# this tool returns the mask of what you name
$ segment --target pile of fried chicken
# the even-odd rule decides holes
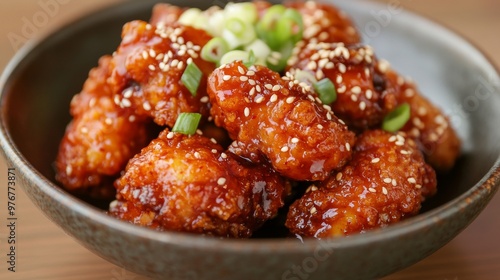
[[[219,67],[200,58],[200,51],[211,38],[207,32],[177,22],[184,9],[167,4],[156,4],[150,22],[132,21],[124,25],[121,43],[115,53],[101,58],[97,67],[91,70],[81,92],[73,98],[70,107],[72,119],[61,142],[55,165],[57,180],[69,191],[94,191],[112,186],[116,191],[115,199],[110,203],[109,214],[125,221],[158,230],[186,232],[222,237],[247,238],[278,214],[278,210],[288,206],[285,225],[293,236],[327,238],[349,235],[387,226],[417,214],[423,201],[436,192],[436,171],[445,172],[452,167],[460,153],[460,142],[447,117],[421,94],[413,82],[396,73],[387,61],[377,58],[372,47],[363,44],[353,22],[345,13],[330,5],[313,2],[291,2],[284,5],[300,12],[304,22],[303,39],[296,44],[284,73],[277,73],[264,66],[252,65],[237,61]],[[312,86],[299,80],[294,74],[304,70],[319,79],[329,78],[337,90],[337,101],[324,105]],[[384,117],[404,102],[410,105],[410,120],[396,133],[380,129]],[[202,114],[200,126],[194,136],[171,132],[177,118],[183,111]],[[204,75],[194,96],[180,80],[189,62],[195,62]],[[270,7],[269,2],[253,2],[261,15]]]

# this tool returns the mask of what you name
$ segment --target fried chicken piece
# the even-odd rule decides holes
[[[333,114],[328,106],[322,106],[304,89],[290,81],[280,78],[279,74],[263,66],[252,66],[248,68],[239,60],[215,70],[209,78],[209,85],[208,92],[212,106],[211,113],[216,124],[226,129],[232,139],[237,141],[231,145],[230,149],[238,155],[249,158],[256,163],[262,155],[269,160],[273,167],[282,175],[295,180],[321,180],[326,178],[331,171],[341,167],[349,160],[351,153],[350,148],[354,141],[354,134]]]
[[[401,130],[407,133],[411,137],[415,139],[426,158],[427,162],[433,166],[436,170],[445,172],[451,169],[460,154],[461,146],[460,140],[452,126],[448,117],[444,115],[442,111],[423,96],[413,82],[404,78],[394,71],[389,69],[386,73],[388,87],[397,88],[397,100],[399,104],[408,103],[411,109],[411,118]]]
[[[322,3],[318,3],[314,1],[291,1],[285,3],[285,6],[298,10],[303,18],[304,26],[303,39],[307,42],[342,42],[348,44],[355,44],[360,42],[361,38],[353,22],[347,14],[331,4]]]
[[[403,103],[408,103],[411,108],[411,120],[400,130],[405,132],[416,141],[431,165],[441,171],[450,170],[460,153],[460,141],[447,118],[439,108],[422,96],[414,84],[407,81],[392,69],[387,61],[377,59],[371,47],[359,45],[346,46],[342,43],[309,43],[305,48],[296,48],[295,55],[289,59],[288,75],[292,80],[297,78],[297,69],[311,74],[318,80],[329,78],[335,86],[337,93],[337,100],[330,105],[337,116],[348,124],[351,129],[360,132],[366,130],[380,127],[385,116]]]
[[[297,70],[306,71],[318,80],[329,78],[335,86],[337,94],[337,100],[330,105],[337,116],[346,122],[351,129],[361,131],[380,126],[384,117],[397,106],[395,91],[385,87],[381,89],[378,83],[380,76],[376,69],[377,61],[372,48],[368,46],[356,45],[346,46],[342,43],[309,43],[305,48],[296,51],[299,53],[288,61],[290,74],[294,79],[298,77]],[[311,81],[301,81],[306,83]]]
[[[413,140],[403,137],[403,133],[393,134],[380,130],[364,132],[358,139],[354,149],[353,158],[342,170],[317,186],[311,186],[303,197],[293,203],[287,217],[286,225],[293,233],[305,237],[328,238],[361,233],[371,229],[384,227],[417,214],[425,197],[432,195],[436,190],[436,179],[434,170],[425,163],[422,155]]]
[[[212,38],[205,31],[196,29],[192,27],[179,25],[155,26],[142,21],[134,21],[124,25],[122,36],[122,41],[113,58],[113,71],[109,80],[114,92],[120,93],[117,97],[120,106],[124,108],[133,108],[138,115],[152,117],[158,125],[166,125],[172,127],[175,123],[179,113],[184,112],[199,112],[207,119],[209,115],[209,109],[208,98],[206,94],[206,78],[215,68],[214,64],[203,60],[200,56],[201,48]],[[181,78],[187,66],[191,62],[196,64],[203,74],[195,96],[182,83]]]
[[[97,186],[115,176],[124,168],[129,159],[148,143],[148,136],[145,120],[135,116],[131,110],[122,108],[116,105],[113,99],[113,94],[106,81],[110,74],[110,56],[105,56],[99,60],[99,66],[91,70],[88,78],[79,94],[75,95],[71,102],[70,112],[73,117],[72,122],[68,125],[64,136],[61,142],[55,165],[56,173],[56,179],[66,188],[70,190],[83,189]]]
[[[267,220],[276,216],[289,190],[289,184],[273,170],[265,165],[255,165],[230,153],[224,153],[222,147],[203,136],[198,135],[188,136],[166,130],[130,161],[122,177],[115,182],[118,193],[118,200],[110,205],[110,213],[119,218],[136,224],[161,230],[168,230],[197,233],[225,237],[248,237]]]
[[[154,5],[150,22],[151,25],[156,26],[160,25],[161,26],[172,25],[176,23],[184,11],[184,9],[177,6],[166,3],[159,3]]]

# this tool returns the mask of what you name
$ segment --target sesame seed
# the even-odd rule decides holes
[[[251,70],[246,73],[247,76],[251,76],[255,75],[255,72]]]
[[[247,117],[250,115],[250,110],[247,106],[244,110],[244,114],[246,118]]]
[[[145,49],[142,53],[143,60],[144,58],[145,60],[148,59],[149,55],[147,51]]]
[[[378,163],[380,160],[380,158],[375,158],[371,160],[371,163]]]
[[[260,86],[261,85],[256,85],[256,87],[255,87],[258,93],[259,91],[259,93],[262,92],[262,90]]]
[[[224,159],[226,159],[228,157],[226,153],[221,153],[221,157]]]
[[[278,97],[276,94],[273,94],[270,99],[271,102],[273,102],[277,101]]]
[[[226,178],[222,177],[221,177],[217,180],[217,184],[222,186],[223,185],[226,183]]]
[[[286,99],[286,103],[290,104],[294,102],[295,101],[295,97],[289,97]]]
[[[362,111],[366,109],[366,103],[363,101],[359,103],[359,107],[361,111],[362,109]]]
[[[255,84],[256,86],[256,81],[252,79],[249,79],[248,81],[250,85],[254,86]]]
[[[107,125],[111,125],[113,122],[111,118],[107,118],[106,117],[105,122]]]
[[[360,94],[362,90],[361,89],[359,86],[354,86],[351,90],[352,93],[356,94]]]
[[[260,96],[254,101],[259,104],[260,103],[264,100],[264,97],[262,96]]]
[[[332,116],[330,112],[327,112],[326,116],[327,120],[332,120]]]
[[[407,179],[408,182],[412,184],[416,184],[417,182],[415,178],[411,177]]]
[[[201,135],[203,135],[203,131],[199,129],[197,129],[196,132],[196,134]]]
[[[422,187],[422,185],[418,184],[416,185],[415,186],[416,189],[421,189]]]
[[[174,59],[171,63],[171,65],[170,63],[171,67],[176,67],[178,65],[179,61],[178,59]]]
[[[341,62],[338,66],[339,70],[341,73],[345,73],[347,71],[347,67],[343,64]]]
[[[265,84],[265,88],[271,90],[273,89],[273,85],[269,84]]]
[[[400,141],[395,142],[395,145],[398,146],[403,146],[404,144],[404,142]]]
[[[73,170],[71,166],[70,165],[66,166],[66,170],[65,168],[66,173],[68,176],[71,175]]]
[[[291,139],[291,142],[295,144],[299,142],[299,139],[295,137]]]
[[[311,214],[315,214],[317,211],[317,209],[313,206],[310,210],[310,212]]]
[[[395,142],[397,139],[396,135],[394,135],[390,137],[388,141],[391,142]]]
[[[337,89],[337,93],[340,93],[341,94],[345,92],[346,91],[346,87],[347,86],[343,85],[341,87]]]
[[[153,108],[151,106],[148,102],[144,102],[143,105],[143,109],[147,111],[149,111]]]
[[[345,146],[347,151],[350,151],[351,149],[351,148],[349,143],[346,143]]]
[[[384,187],[382,187],[382,192],[385,196],[386,195],[388,194],[388,190]]]
[[[241,80],[243,82],[248,81],[249,78],[246,76],[240,76],[239,80],[240,78],[240,82]]]
[[[229,75],[224,75],[223,78],[224,81],[227,81],[231,79],[231,76]]]
[[[184,66],[184,62],[182,61],[180,61],[177,66],[177,67],[180,71]]]
[[[194,155],[195,158],[200,159],[201,157],[200,153],[199,152],[195,152]]]
[[[130,100],[126,99],[122,99],[121,102],[122,107],[131,107],[132,104]]]
[[[409,151],[405,150],[401,150],[400,153],[404,155],[408,155],[411,154]]]
[[[136,116],[135,115],[131,115],[131,117],[130,115],[128,119],[129,121],[130,122],[134,122],[136,120]]]
[[[324,128],[323,125],[319,124],[317,126],[318,129],[322,130]]]
[[[156,69],[157,68],[153,65],[149,65],[148,67],[151,71],[155,71]]]
[[[336,179],[338,181],[340,181],[342,179],[343,175],[340,171],[338,174],[337,172]]]
[[[383,181],[385,183],[391,183],[392,181],[392,179],[390,178],[384,178]]]
[[[351,95],[351,99],[353,102],[357,102],[358,101],[358,97],[355,95]]]
[[[217,154],[217,150],[216,149],[212,149],[211,151],[213,154]]]
[[[215,144],[217,144],[217,143],[216,139],[212,138],[211,137],[210,141]]]
[[[366,89],[365,95],[367,99],[371,99],[373,97],[373,93],[372,90],[368,89],[367,91]]]
[[[281,87],[280,85],[276,85],[272,87],[272,91],[278,91],[282,88]]]
[[[81,127],[80,131],[82,132],[80,133],[87,134],[89,131],[87,127]]]
[[[205,96],[201,98],[200,101],[200,102],[204,103],[208,103],[209,101],[209,97],[207,96]]]
[[[289,147],[287,146],[285,146],[281,148],[281,152],[288,152],[289,151]]]
[[[329,62],[325,65],[325,69],[333,69],[335,66],[333,62]]]
[[[253,96],[255,93],[255,89],[257,88],[253,87],[252,88],[249,93],[249,96]]]
[[[173,132],[169,132],[167,135],[167,139],[173,139],[174,135],[174,133]]]
[[[376,190],[373,188],[369,188],[368,190],[373,193],[376,193]]]
[[[240,74],[244,75],[245,73],[244,69],[240,66],[238,66],[238,70]]]

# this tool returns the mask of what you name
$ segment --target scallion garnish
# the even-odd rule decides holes
[[[245,61],[243,61],[243,64],[248,68],[252,66],[256,63],[257,59],[253,51],[254,50],[250,50],[249,52],[248,59]]]
[[[171,131],[187,135],[191,135],[195,134],[202,116],[198,113],[181,113],[178,117],[174,126]]]
[[[234,49],[238,47],[247,45],[257,38],[254,28],[252,24],[241,20],[237,18],[231,18],[226,21],[224,29],[222,33],[222,36],[226,41],[231,49]]]
[[[181,80],[184,85],[190,92],[193,96],[197,96],[197,91],[203,74],[201,71],[194,62],[190,62],[187,66],[182,76],[181,75]]]
[[[228,45],[225,41],[225,40],[219,37],[215,37],[210,40],[203,48],[201,52],[201,56],[204,60],[216,63],[218,63],[224,54],[228,52],[230,50]]]
[[[320,99],[323,103],[328,105],[332,103],[336,100],[337,96],[336,90],[334,85],[329,78],[325,78],[315,83],[314,82],[313,86],[315,90],[318,94]]]
[[[234,61],[246,61],[249,57],[249,52],[244,51],[240,50],[234,50],[227,53],[221,58],[220,63],[222,65],[228,64]]]
[[[382,129],[387,131],[390,132],[396,132],[402,128],[407,123],[410,118],[410,105],[407,103],[403,103],[388,114],[385,117],[382,124]]]

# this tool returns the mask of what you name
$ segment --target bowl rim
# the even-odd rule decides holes
[[[450,216],[484,197],[490,195],[490,200],[500,187],[500,156],[480,180],[464,193],[450,201],[426,212],[399,222],[390,226],[347,237],[320,240],[312,238],[302,239],[300,243],[294,238],[232,239],[224,239],[177,232],[161,232],[131,224],[109,216],[103,211],[71,195],[44,176],[31,165],[17,148],[9,132],[9,128],[4,117],[6,113],[6,86],[25,61],[36,53],[36,49],[45,42],[53,40],[56,33],[87,24],[113,13],[117,13],[118,9],[122,9],[150,4],[152,2],[131,1],[114,4],[72,21],[49,34],[32,40],[22,47],[8,63],[0,77],[0,146],[8,163],[12,163],[19,171],[22,177],[46,195],[52,198],[74,213],[91,219],[114,230],[142,239],[146,239],[184,247],[197,248],[205,250],[220,250],[244,253],[267,252],[271,249],[275,252],[287,253],[294,252],[309,252],[317,247],[319,242],[328,247],[336,249],[361,246],[366,244],[390,239],[397,236],[406,235],[435,223]],[[432,26],[435,37],[442,41],[453,41],[456,45],[484,61],[486,66],[491,67],[495,75],[494,79],[500,80],[500,73],[492,61],[484,52],[465,37],[447,27],[433,20],[405,9],[401,15],[405,17],[410,17],[412,22]],[[384,4],[371,1],[359,1],[372,7],[380,7]]]

